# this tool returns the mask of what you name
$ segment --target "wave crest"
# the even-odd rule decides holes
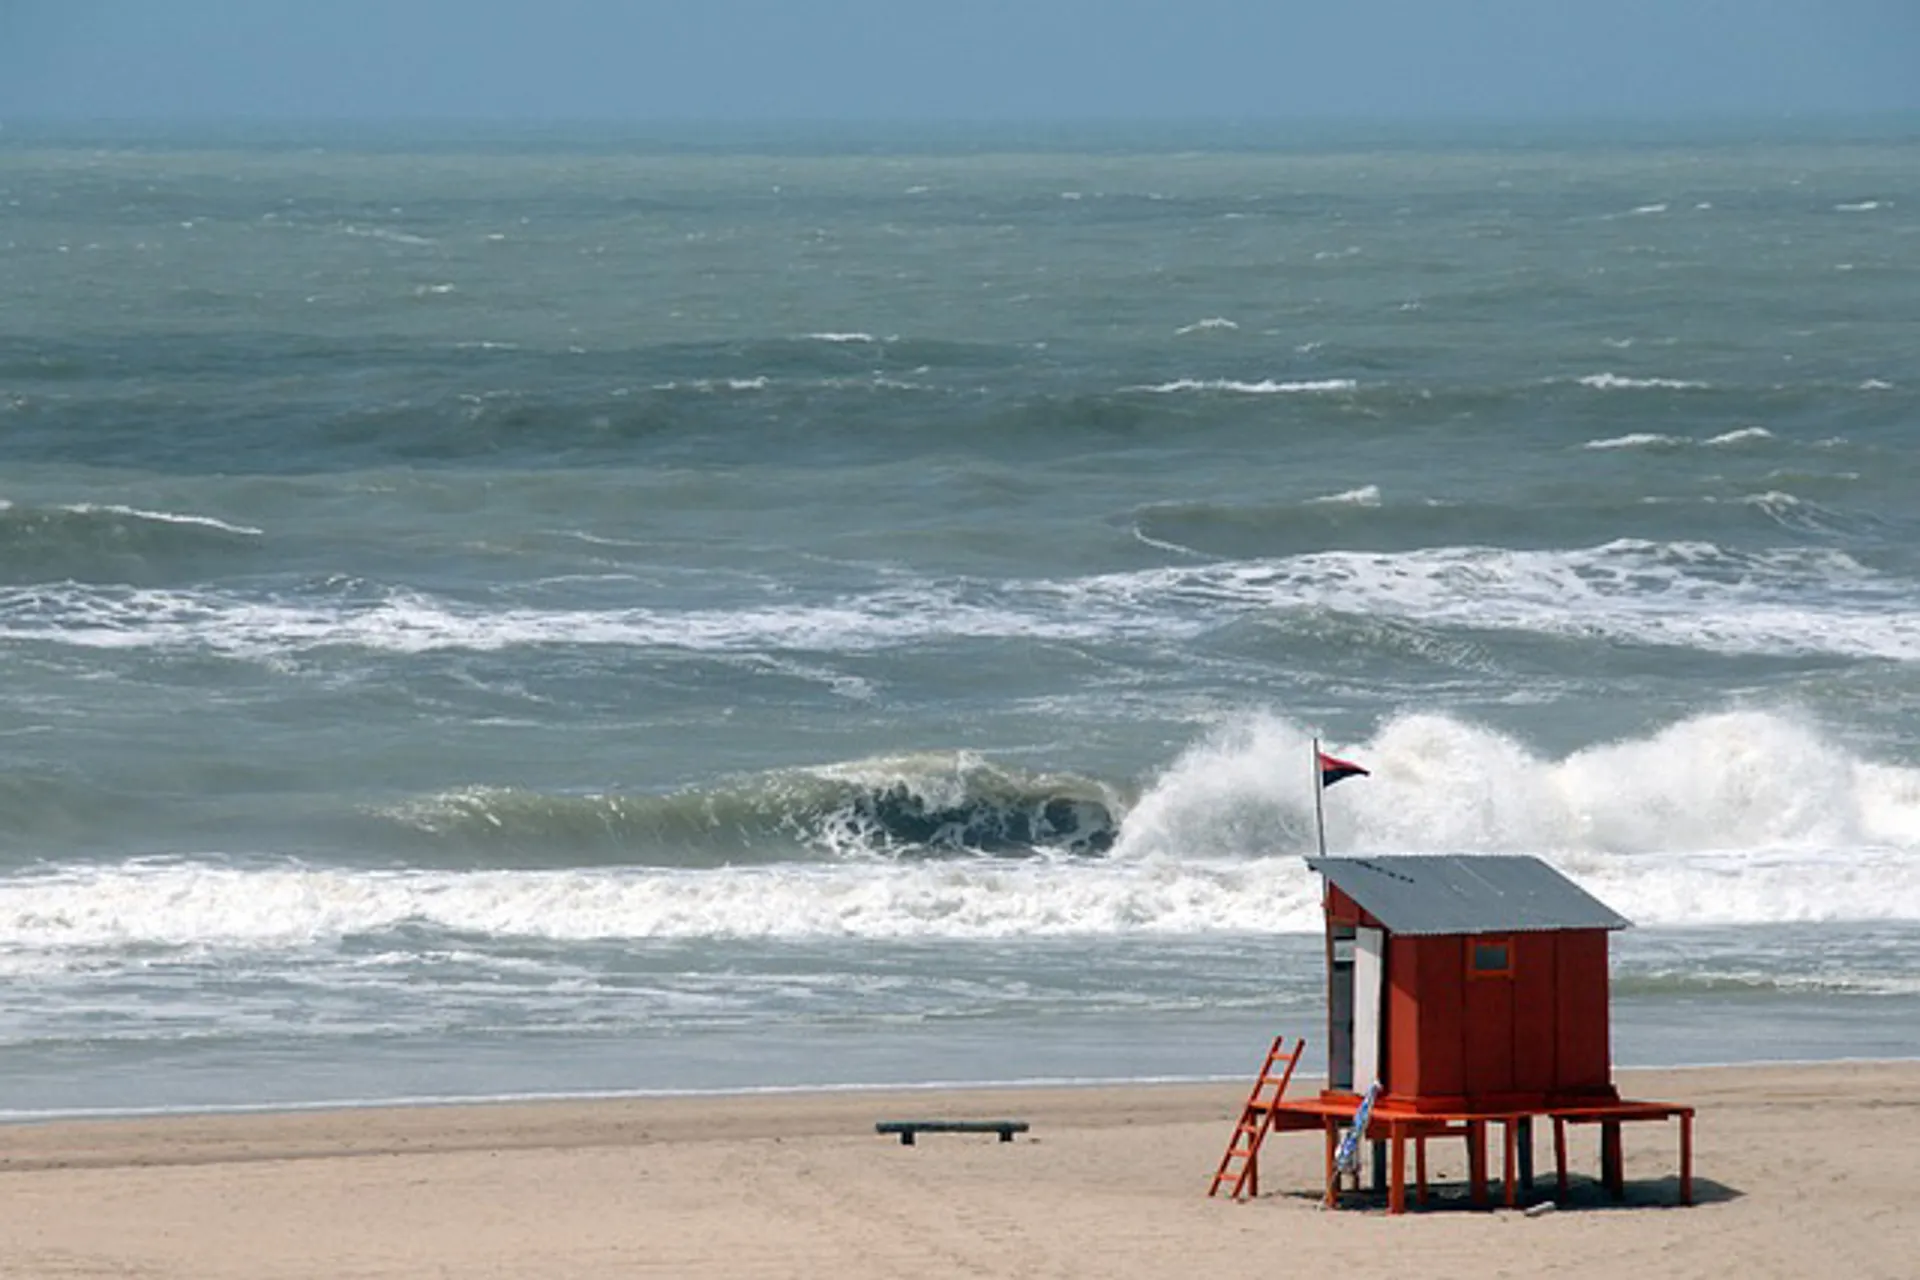
[[[732,863],[785,861],[807,852],[839,859],[937,857],[961,854],[1101,853],[1115,841],[1119,800],[1101,784],[1079,777],[1023,773],[970,755],[934,753],[778,773],[726,786],[659,795],[555,794],[508,788],[469,788],[411,801],[384,811],[383,818],[459,857],[478,852],[519,862],[570,863],[592,855],[623,863],[644,856],[650,865],[713,867]]]
[[[95,950],[143,946],[273,949],[335,946],[340,939],[422,929],[477,936],[556,939],[855,938],[925,939],[1310,932],[1319,927],[1317,881],[1301,857],[1315,847],[1308,730],[1275,714],[1247,714],[1223,723],[1176,758],[1126,812],[1104,857],[1000,856],[926,843],[925,823],[966,814],[1042,815],[1055,800],[1119,809],[1096,784],[1015,774],[959,754],[857,762],[664,801],[667,819],[638,799],[622,809],[603,798],[477,793],[431,803],[409,817],[441,845],[544,840],[597,822],[614,828],[613,845],[674,822],[707,838],[682,865],[634,865],[632,848],[598,866],[579,849],[547,848],[559,866],[475,865],[466,852],[439,868],[378,869],[196,859],[134,859],[110,865],[45,867],[0,879],[0,949],[25,948],[55,968]],[[1791,713],[1742,710],[1694,716],[1645,735],[1548,756],[1497,730],[1437,713],[1401,715],[1365,738],[1333,738],[1325,746],[1372,769],[1324,795],[1328,849],[1353,854],[1521,852],[1540,855],[1641,926],[1920,919],[1920,769],[1863,759]],[[741,866],[775,844],[787,855]],[[741,812],[762,815],[742,837]]]
[[[210,516],[151,510],[116,504],[17,505],[0,502],[0,581],[19,583],[58,581],[148,583],[172,580],[257,548],[264,533],[258,528],[230,523]]]
[[[1373,777],[1339,788],[1340,803],[1327,802],[1328,839],[1347,851],[1374,854],[1465,851],[1551,853],[1593,870],[1613,855],[1881,847],[1920,851],[1920,771],[1864,762],[1827,739],[1820,729],[1785,712],[1744,710],[1695,715],[1644,738],[1588,746],[1557,760],[1542,757],[1513,737],[1445,715],[1415,712],[1391,719],[1369,740],[1327,748],[1367,764]],[[1296,840],[1312,804],[1308,736],[1301,728],[1271,715],[1252,715],[1227,723],[1183,754],[1139,800],[1127,817],[1114,857],[1257,856]]]

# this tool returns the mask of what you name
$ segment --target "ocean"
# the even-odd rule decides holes
[[[1538,853],[1635,923],[1614,938],[1614,1053],[1621,1065],[1916,1055],[1920,1030],[1920,122],[1671,130],[1342,135],[1289,128],[815,129],[0,128],[0,1116],[864,1084],[1250,1077],[1274,1033],[1325,1039],[1310,743],[1368,767],[1324,796],[1333,853]]]

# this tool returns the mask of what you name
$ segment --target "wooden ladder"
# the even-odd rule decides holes
[[[1215,1196],[1224,1184],[1231,1182],[1231,1197],[1237,1199],[1245,1195],[1258,1196],[1258,1153],[1264,1138],[1272,1127],[1276,1110],[1304,1049],[1305,1040],[1295,1040],[1290,1050],[1283,1034],[1274,1039],[1210,1186],[1208,1196]]]

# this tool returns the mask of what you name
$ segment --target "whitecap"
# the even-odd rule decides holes
[[[1676,447],[1689,443],[1686,438],[1654,433],[1629,433],[1622,436],[1590,440],[1584,443],[1583,448],[1597,450],[1641,448],[1657,448]]]
[[[1358,386],[1352,379],[1329,379],[1298,381],[1284,381],[1266,380],[1255,382],[1224,379],[1199,379],[1183,378],[1160,384],[1129,387],[1125,391],[1164,394],[1198,391],[1253,395],[1330,393],[1352,391]]]
[[[1370,507],[1378,507],[1381,503],[1381,492],[1377,485],[1368,484],[1346,491],[1317,497],[1307,500],[1309,504],[1324,505],[1344,505]]]
[[[254,527],[234,524],[209,516],[150,510],[115,504],[78,503],[63,505],[56,508],[78,514],[109,514],[157,522],[204,527],[242,536],[262,536],[263,530]]]
[[[711,393],[719,390],[748,391],[765,390],[770,384],[769,378],[762,375],[751,378],[737,378],[718,379],[702,378],[689,380],[684,383],[676,380],[653,384],[650,389],[659,392],[672,392],[684,389],[706,393]],[[628,394],[624,389],[616,389],[612,394],[619,397]]]
[[[1706,439],[1704,443],[1710,446],[1720,446],[1743,443],[1774,438],[1772,433],[1764,428],[1755,426],[1737,429]]]
[[[1706,389],[1708,384],[1696,381],[1657,377],[1637,378],[1605,372],[1577,378],[1579,385],[1598,390],[1651,389],[1690,390]]]
[[[1175,329],[1175,335],[1186,335],[1198,332],[1213,330],[1237,330],[1240,326],[1232,320],[1222,317],[1209,317]]]
[[[347,223],[340,228],[343,233],[351,236],[374,239],[412,246],[429,246],[437,243],[430,238],[382,227],[362,227]],[[191,226],[191,223],[183,223],[182,226]]]

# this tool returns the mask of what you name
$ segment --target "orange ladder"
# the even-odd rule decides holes
[[[1208,1195],[1216,1196],[1224,1183],[1232,1182],[1230,1196],[1237,1199],[1245,1195],[1258,1196],[1258,1153],[1264,1138],[1273,1125],[1275,1111],[1294,1072],[1305,1045],[1305,1040],[1295,1040],[1290,1050],[1283,1034],[1274,1039],[1211,1184]],[[1276,1068],[1282,1064],[1284,1068],[1276,1074]]]

